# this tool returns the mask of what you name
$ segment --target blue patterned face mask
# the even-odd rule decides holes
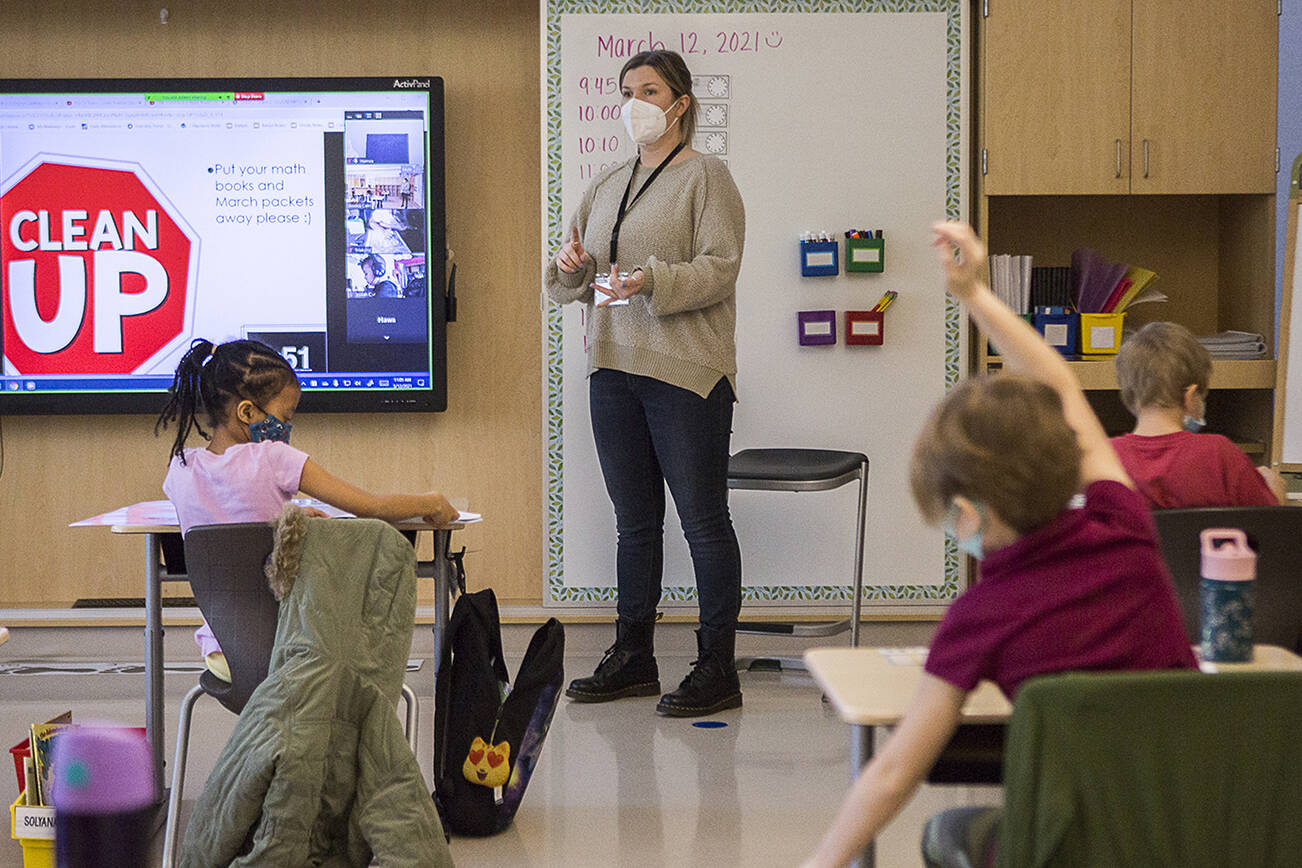
[[[1204,397],[1201,403],[1201,411],[1197,417],[1186,414],[1182,416],[1182,423],[1184,430],[1193,433],[1198,433],[1204,429],[1206,425],[1205,414],[1206,416],[1206,401]]]
[[[249,425],[250,438],[252,442],[270,441],[289,442],[293,423],[286,422],[263,410],[265,418]]]
[[[943,530],[946,536],[954,540],[959,550],[978,560],[982,560],[984,555],[983,546],[984,516],[984,507],[978,501],[973,504],[978,514],[980,521],[978,528],[972,535],[962,539],[958,538],[957,524],[961,513],[958,504],[952,502],[941,524]]]

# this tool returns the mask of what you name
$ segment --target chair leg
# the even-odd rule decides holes
[[[419,707],[418,699],[411,687],[404,683],[402,687],[402,695],[405,705],[404,728],[409,745],[414,755],[417,749],[417,738]]]
[[[862,462],[860,468],[860,494],[858,508],[858,518],[854,570],[853,595],[851,613],[851,647],[857,647],[859,643],[861,623],[861,613],[863,582],[863,563],[865,539],[868,475],[869,468],[867,462]]]
[[[184,697],[180,711],[173,769],[173,775],[167,813],[162,860],[162,868],[173,868],[176,863],[176,853],[177,845],[176,836],[184,782],[189,736],[194,705],[204,691],[201,685],[195,685]]]

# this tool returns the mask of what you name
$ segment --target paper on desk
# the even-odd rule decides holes
[[[878,649],[882,656],[893,665],[910,666],[921,666],[925,664],[928,652],[928,648],[924,646],[910,646],[908,647],[883,647]]]
[[[349,518],[357,517],[353,514],[313,498],[294,498],[293,502],[297,505],[304,508],[315,508],[325,513],[329,518]],[[455,522],[464,523],[474,523],[482,520],[481,514],[459,510],[459,514]],[[395,523],[401,523],[407,521],[418,522],[423,520],[421,516],[414,516]]]
[[[166,526],[178,524],[175,508],[168,499],[142,502],[71,523],[69,527],[94,526]]]

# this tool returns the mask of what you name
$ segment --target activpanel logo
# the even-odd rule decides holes
[[[408,79],[394,79],[393,88],[411,89],[415,88],[426,89],[430,88],[430,80]]]

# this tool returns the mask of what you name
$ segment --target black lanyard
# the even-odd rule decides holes
[[[640,161],[640,155],[635,163],[617,213],[617,218],[612,229],[609,261],[612,266],[617,265],[617,251],[620,231],[626,212],[640,197],[663,170],[685,146],[686,142],[681,142],[652,172],[633,197],[630,203],[629,197]]]

